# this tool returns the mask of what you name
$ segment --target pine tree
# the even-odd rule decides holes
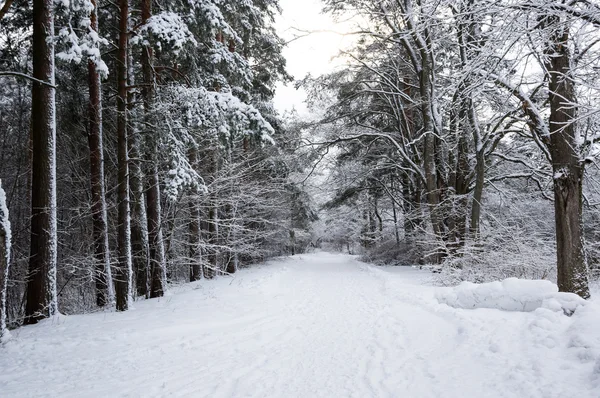
[[[128,122],[128,112],[127,105],[128,91],[127,86],[128,76],[129,14],[129,0],[119,0],[119,31],[117,65],[117,114],[118,180],[118,266],[116,274],[116,307],[118,311],[126,311],[129,307],[131,296],[131,282],[132,274],[130,214],[129,187],[129,160],[127,140]]]
[[[103,139],[101,73],[96,60],[88,59],[88,66],[89,104],[88,108],[89,126],[88,141],[90,150],[90,173],[92,200],[92,213],[94,248],[94,254],[96,261],[95,279],[96,289],[96,302],[99,307],[111,303],[114,299],[114,294],[110,261],[110,256],[107,215],[107,209],[105,193],[104,168],[104,150]],[[90,16],[90,29],[98,34],[98,6],[96,0],[92,0],[93,9]]]
[[[52,0],[35,0],[33,4],[33,77],[37,80],[32,83],[32,188],[31,237],[26,306],[25,313],[25,323],[32,324],[48,316],[53,316],[58,312],[56,271],[57,259],[56,180],[56,128],[54,50],[53,34],[54,30],[54,9]]]

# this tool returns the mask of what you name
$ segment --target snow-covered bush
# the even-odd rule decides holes
[[[455,287],[449,288],[439,288],[436,293],[436,297],[440,303],[453,307],[466,309],[485,308],[497,309],[509,311],[520,311],[529,312],[541,308],[557,311],[563,310],[566,314],[572,314],[577,308],[586,304],[585,300],[573,293],[558,292],[558,287],[550,281],[540,280],[526,280],[514,278],[509,278],[501,281],[479,284],[464,282]]]

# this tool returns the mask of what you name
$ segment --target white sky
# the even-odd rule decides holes
[[[333,32],[314,32],[327,30],[337,32],[350,31],[350,23],[336,23],[330,16],[321,14],[322,4],[320,0],[279,0],[283,13],[278,17],[277,28],[279,33],[286,41],[302,33],[292,30],[296,28],[313,32],[309,35],[298,39],[288,44],[283,53],[287,61],[288,72],[297,80],[302,79],[309,73],[315,76],[332,71],[336,65],[343,61],[333,59],[342,48],[348,47],[352,39]],[[287,86],[278,85],[274,101],[276,109],[282,112],[294,108],[301,114],[306,114],[308,110],[303,102],[306,98],[306,94],[302,89],[296,90],[292,83]]]

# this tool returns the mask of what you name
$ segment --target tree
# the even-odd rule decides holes
[[[570,24],[553,15],[549,15],[546,25],[552,30],[545,52],[548,58],[545,65],[548,76],[548,89],[550,106],[549,129],[549,147],[554,175],[554,195],[556,232],[558,284],[560,291],[573,292],[584,298],[590,298],[588,283],[588,269],[584,243],[582,218],[583,200],[582,196],[584,164],[578,149],[579,144],[576,131],[577,103],[574,84],[571,75],[572,61],[569,46],[569,36]]]
[[[11,227],[9,217],[8,209],[6,205],[6,196],[1,184],[1,179],[0,182],[0,343],[4,341],[9,335],[6,323],[7,295],[9,271],[11,256]]]
[[[129,160],[127,140],[128,122],[128,111],[127,106],[128,90],[127,86],[128,76],[129,8],[129,0],[120,0],[119,5],[120,14],[119,21],[118,53],[117,58],[117,124],[118,168],[118,196],[118,266],[116,274],[116,307],[118,311],[126,311],[129,307],[131,296],[131,282],[132,274],[130,214],[129,187]]]
[[[149,166],[147,167],[146,196],[149,248],[150,270],[150,297],[158,297],[163,296],[166,282],[165,278],[166,270],[164,247],[162,232],[161,209],[161,193],[158,172],[157,155],[159,151],[159,136],[147,134],[148,138],[146,145],[148,153],[146,157]],[[148,128],[155,125],[153,115],[153,104],[155,100],[155,81],[153,69],[153,53],[151,45],[143,44],[141,62],[142,66],[144,87],[142,91],[144,107],[144,125]],[[141,4],[141,12],[142,24],[147,24],[152,15],[152,0],[143,0]]]
[[[578,114],[585,97],[577,95],[576,84],[581,81],[580,72],[575,69],[576,62],[581,62],[583,57],[591,63],[599,59],[593,48],[597,42],[588,40],[587,32],[588,26],[600,27],[600,18],[582,1],[582,9],[568,7],[562,2],[552,2],[517,3],[514,8],[522,12],[523,21],[535,20],[538,37],[544,44],[540,52],[536,47],[538,66],[543,72],[543,81],[530,93],[525,92],[517,83],[513,83],[503,76],[488,74],[499,85],[509,90],[518,100],[528,121],[534,139],[552,166],[556,233],[557,279],[560,290],[578,294],[584,298],[589,298],[588,272],[583,233],[583,187],[585,163],[590,161],[588,154],[597,137],[582,132],[585,121],[589,116]],[[543,116],[539,101],[534,94],[547,83],[549,119]],[[575,24],[580,28],[573,38],[571,32]],[[578,52],[577,61],[572,56],[573,47]],[[580,46],[585,50],[578,50]]]
[[[54,17],[53,0],[34,0],[33,7],[33,76],[36,80],[32,85],[32,143],[31,238],[25,319],[25,323],[33,324],[45,317],[54,315],[58,312],[56,274],[57,258],[56,180],[56,139],[54,59]]]
[[[114,294],[110,261],[110,257],[104,175],[104,155],[102,113],[101,72],[97,59],[88,59],[88,66],[89,104],[88,108],[89,122],[88,140],[90,151],[90,173],[92,200],[92,211],[94,254],[96,261],[95,279],[96,289],[96,302],[98,306],[103,306],[114,301]],[[98,6],[96,0],[91,0],[92,10],[90,14],[90,27],[93,32],[98,33]],[[99,45],[95,47],[99,53]]]

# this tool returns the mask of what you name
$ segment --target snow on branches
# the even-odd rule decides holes
[[[177,87],[171,89],[172,95],[179,99],[172,103],[184,104],[182,108],[174,108],[174,112],[181,112],[182,119],[174,118],[180,127],[191,134],[195,131],[200,131],[204,134],[219,136],[227,140],[241,136],[256,136],[264,142],[275,143],[271,137],[274,132],[273,128],[254,106],[245,103],[229,92],[215,92],[202,88],[191,88]]]
[[[95,63],[101,76],[105,79],[108,75],[108,67],[101,58],[100,45],[108,45],[108,41],[99,35],[92,25],[91,17],[95,10],[95,4],[88,0],[55,0],[58,20],[64,20],[64,26],[61,27],[55,38],[58,51],[55,56],[62,61],[80,63],[83,59],[88,59]]]
[[[162,49],[162,44],[168,44],[172,52],[177,56],[185,45],[189,43],[195,46],[198,44],[196,40],[186,24],[178,14],[171,12],[163,12],[149,18],[147,22],[138,30],[137,35],[131,41],[132,44],[139,44],[143,39],[143,43],[146,44],[152,41],[157,48]]]
[[[264,142],[275,144],[271,136],[274,132],[273,128],[254,106],[245,103],[230,93],[212,92],[203,88],[169,87],[163,93],[165,100],[160,109],[166,116],[164,130],[168,132],[164,140],[168,149],[168,169],[165,180],[165,190],[169,199],[175,200],[183,190],[191,189],[197,192],[202,192],[206,190],[203,179],[189,162],[187,156],[188,149],[198,148],[198,142],[204,139],[226,143],[230,143],[238,138],[250,136],[255,137]]]
[[[191,8],[191,17],[200,16],[208,28],[208,32],[212,34],[213,38],[218,32],[232,38],[236,43],[241,43],[242,41],[240,37],[227,21],[221,10],[222,6],[227,3],[221,0],[207,0],[209,1],[198,0],[194,1],[190,0]]]

